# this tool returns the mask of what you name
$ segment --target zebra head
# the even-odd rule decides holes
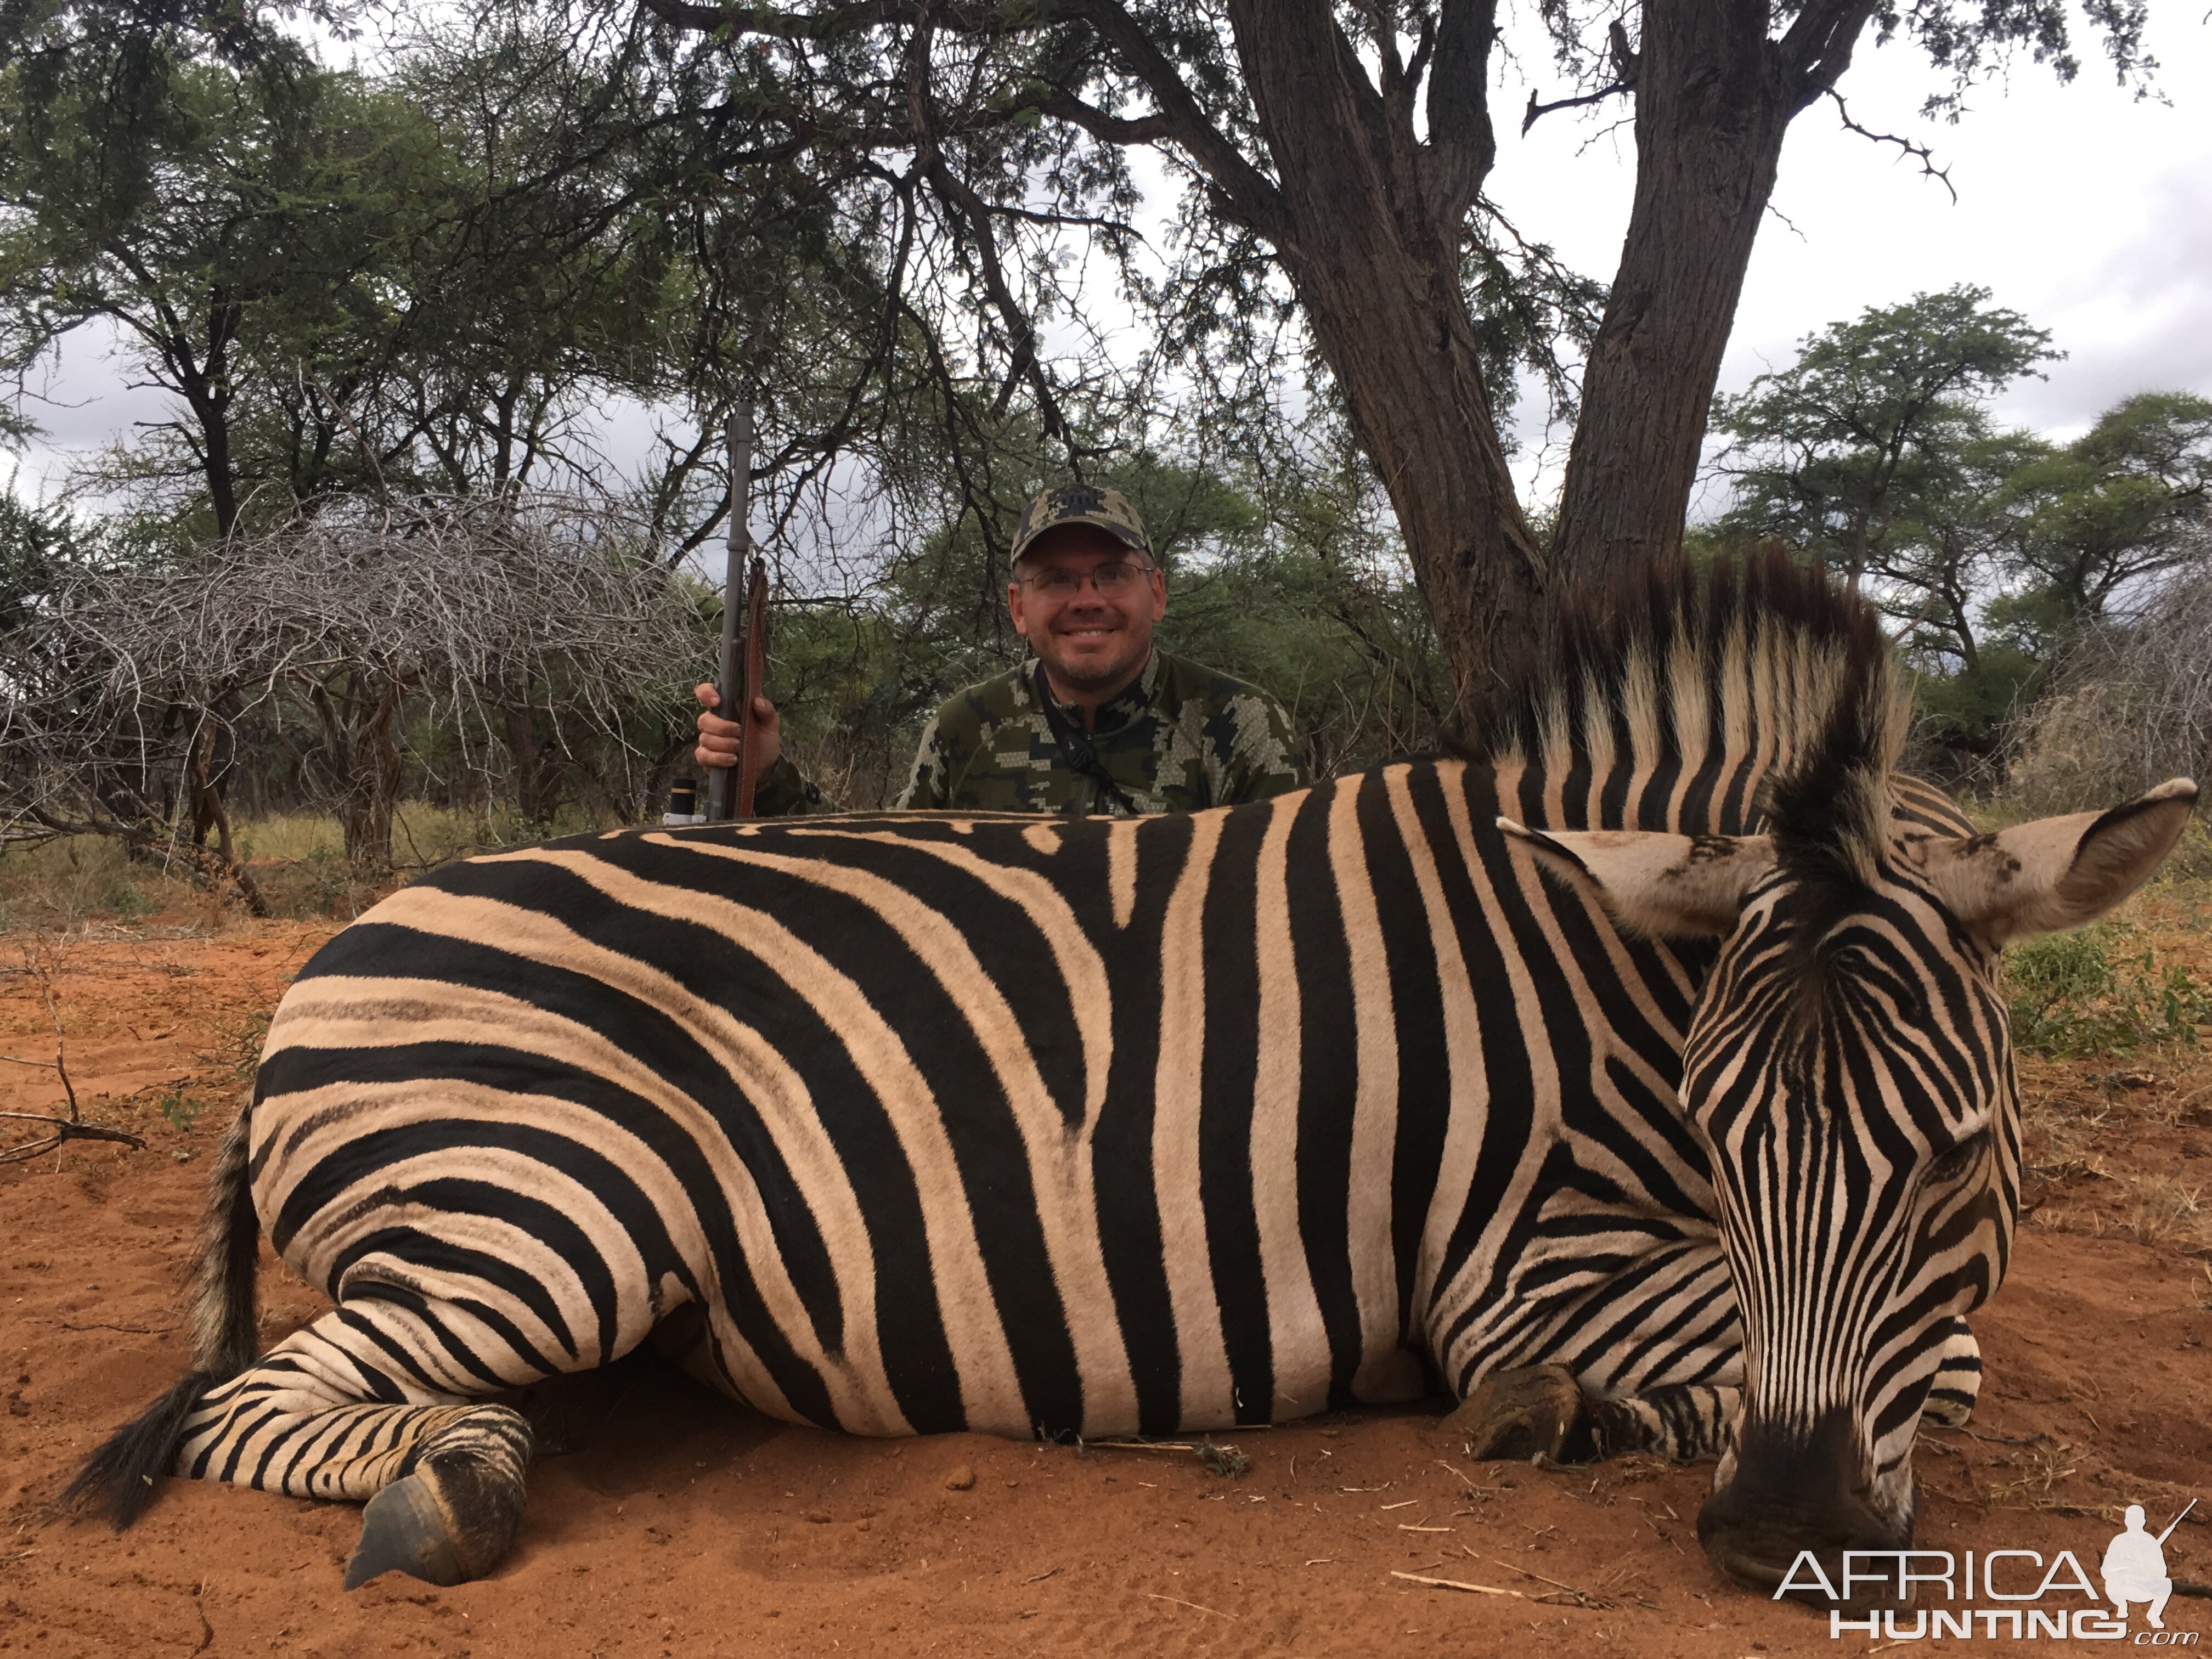
[[[1924,809],[1934,793],[1910,780],[1822,764],[1818,756],[1768,785],[1763,834],[1729,836],[1606,830],[1538,833],[1501,823],[1553,872],[1584,887],[1627,929],[1662,937],[1706,935],[1723,941],[1686,1031],[1681,1104],[1710,1159],[1717,1230],[1735,1288],[1744,1347],[1740,1414],[1698,1525],[1715,1564],[1744,1585],[1771,1594],[1808,1549],[1835,1582],[1844,1549],[1897,1549],[1911,1543],[1915,1501],[1910,1454],[1931,1378],[1960,1316],[1987,1299],[2002,1277],[2018,1206],[2020,1112],[1997,960],[2005,944],[2091,921],[2148,879],[2180,834],[2197,791],[2180,779],[2109,811],[2035,821],[1992,835],[1955,836]]]

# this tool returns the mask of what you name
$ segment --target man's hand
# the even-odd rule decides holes
[[[702,768],[732,768],[738,763],[741,724],[709,712],[720,707],[720,693],[711,684],[701,684],[695,688],[695,696],[703,709],[696,720],[700,737],[694,757]],[[779,717],[774,705],[763,696],[754,699],[752,714],[753,734],[759,744],[759,763],[757,775],[764,776],[780,756]]]

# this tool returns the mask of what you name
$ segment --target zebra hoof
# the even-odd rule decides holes
[[[1581,1390],[1572,1374],[1561,1365],[1549,1364],[1504,1370],[1488,1376],[1445,1420],[1445,1427],[1462,1431],[1466,1436],[1465,1453],[1470,1459],[1524,1461],[1539,1455],[1557,1461],[1589,1437],[1576,1431],[1585,1425],[1586,1410]]]
[[[344,1573],[343,1588],[349,1591],[386,1571],[397,1571],[439,1586],[453,1586],[470,1578],[433,1492],[419,1474],[410,1474],[389,1485],[371,1499],[364,1511],[362,1534]]]
[[[1977,1402],[1974,1395],[1958,1391],[1931,1389],[1923,1404],[1920,1420],[1922,1427],[1950,1430],[1963,1430],[1971,1420]]]

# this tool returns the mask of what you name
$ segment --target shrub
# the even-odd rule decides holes
[[[2181,963],[2158,963],[2154,950],[2131,922],[2108,921],[2072,933],[2053,935],[2016,948],[2006,956],[2011,1030],[2017,1049],[2057,1059],[2129,1054],[2142,1047],[2166,1043],[2196,1044],[2198,1026],[2212,1025],[2212,998]]]

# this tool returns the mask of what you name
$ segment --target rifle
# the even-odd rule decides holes
[[[722,630],[720,689],[723,717],[737,719],[741,729],[739,757],[736,767],[710,769],[708,816],[710,823],[750,817],[759,769],[753,724],[753,703],[760,695],[765,674],[767,577],[764,561],[757,556],[750,557],[749,488],[753,434],[753,409],[750,401],[741,401],[732,414],[728,439],[731,495]],[[741,571],[748,577],[743,606],[749,620],[741,642],[738,629]]]
[[[748,620],[743,660],[744,727],[741,741],[734,816],[739,819],[753,817],[757,786],[760,771],[758,738],[753,711],[755,702],[762,694],[766,669],[768,576],[764,559],[756,555],[750,561],[747,605]]]
[[[2164,1543],[2190,1511],[2195,1508],[2197,1500],[2192,1498],[2188,1504],[2163,1532],[2157,1535],[2157,1542],[2162,1547]]]

